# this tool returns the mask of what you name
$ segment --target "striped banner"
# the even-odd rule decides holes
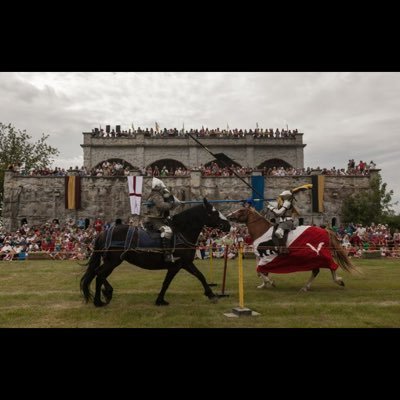
[[[65,209],[81,209],[81,176],[65,176]]]
[[[315,212],[324,212],[324,207],[323,200],[324,192],[325,176],[323,175],[315,175],[311,176],[313,188],[312,186],[312,211]]]

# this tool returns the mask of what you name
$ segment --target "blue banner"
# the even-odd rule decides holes
[[[251,179],[251,184],[254,189],[252,194],[252,198],[255,199],[261,198],[260,197],[256,192],[263,195],[263,199],[264,197],[264,176],[252,176]],[[254,206],[257,211],[261,211],[263,209],[264,203],[263,201],[254,201]]]

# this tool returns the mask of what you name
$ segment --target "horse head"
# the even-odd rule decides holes
[[[234,222],[245,223],[248,221],[250,212],[250,208],[243,207],[227,215],[227,219]]]
[[[237,210],[227,215],[228,220],[240,223],[246,224],[249,233],[253,240],[260,236],[264,233],[271,227],[272,223],[260,214],[252,207],[242,207]]]
[[[203,198],[203,205],[206,211],[206,216],[204,221],[204,225],[215,228],[217,228],[224,232],[229,232],[231,227],[230,223],[227,219],[222,213],[215,209],[215,208],[212,204],[208,202],[206,198]]]

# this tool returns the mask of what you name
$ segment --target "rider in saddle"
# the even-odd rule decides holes
[[[278,196],[277,203],[277,208],[269,204],[266,207],[273,213],[275,217],[279,218],[278,222],[275,224],[272,236],[273,243],[278,247],[279,254],[288,254],[289,250],[287,247],[287,238],[290,231],[295,229],[293,217],[299,216],[299,213],[294,206],[295,200],[294,193],[312,188],[312,184],[306,184],[291,190],[285,190]]]
[[[161,240],[164,253],[164,262],[174,262],[170,246],[170,240],[172,237],[172,230],[168,224],[168,218],[171,210],[175,208],[180,204],[179,200],[170,193],[163,182],[160,179],[153,177],[152,184],[152,189],[150,194],[147,199],[147,201],[152,203],[147,206],[147,211],[146,215],[147,219],[146,224],[150,228],[161,232]]]
[[[294,225],[293,216],[298,213],[293,204],[295,199],[291,190],[285,190],[279,195],[278,200],[278,205],[279,206],[275,207],[269,204],[267,207],[274,215],[274,216],[279,218],[279,222],[275,224],[272,236],[273,243],[278,247],[279,254],[288,254],[289,251],[286,245],[288,235],[291,230],[295,229]]]

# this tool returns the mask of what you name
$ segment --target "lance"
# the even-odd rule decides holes
[[[269,201],[265,199],[263,199],[264,196],[257,191],[254,187],[247,182],[228,165],[225,161],[221,159],[220,161],[223,162],[224,165],[238,178],[250,188],[252,189],[254,193],[255,193],[265,201]],[[218,158],[205,146],[188,132],[185,133],[190,137],[204,149],[216,159],[218,160]]]
[[[246,202],[246,198],[241,200],[206,200],[210,203],[233,203]],[[202,204],[204,200],[190,200],[188,201],[179,201],[180,204]],[[276,199],[252,199],[253,201],[257,202],[272,201]],[[141,204],[150,206],[154,205],[154,201],[145,201]]]

